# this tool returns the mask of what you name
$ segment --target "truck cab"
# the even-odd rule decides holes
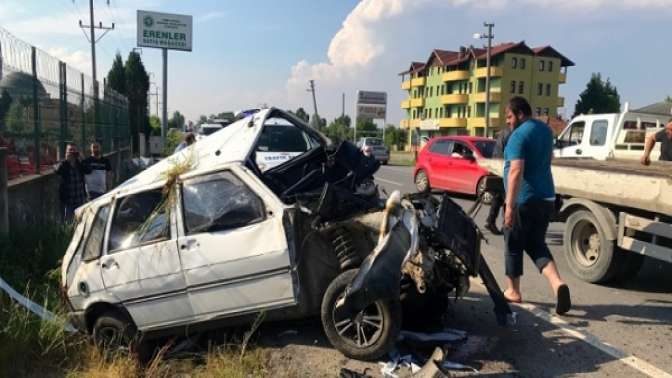
[[[600,160],[605,160],[609,158],[632,159],[639,159],[643,153],[646,136],[660,130],[669,120],[672,116],[632,112],[628,111],[626,106],[626,110],[621,113],[599,114],[580,115],[573,118],[568,125],[557,138],[554,151],[554,157],[561,158],[590,158]],[[659,154],[659,148],[654,148],[651,159],[657,159]]]

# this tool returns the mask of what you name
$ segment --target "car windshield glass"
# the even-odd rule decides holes
[[[379,146],[383,145],[383,143],[381,139],[367,139],[365,144],[368,145],[375,146]]]
[[[478,142],[473,142],[474,146],[478,149],[482,156],[486,158],[491,158],[493,155],[495,144],[495,142],[489,141],[476,141]]]
[[[257,151],[264,152],[304,152],[308,150],[309,146],[303,132],[297,128],[298,127],[282,125],[265,125],[260,136],[257,146]]]
[[[223,127],[201,127],[201,129],[200,133],[204,135],[210,135],[215,132],[221,129]]]

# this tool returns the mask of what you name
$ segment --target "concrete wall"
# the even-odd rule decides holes
[[[25,176],[9,181],[7,187],[9,231],[15,227],[20,227],[32,224],[42,224],[61,221],[61,208],[58,191],[60,179],[51,169],[40,175]],[[110,153],[106,155],[111,162],[115,176],[115,184],[126,178],[126,172],[125,163],[130,160],[130,150],[123,150],[119,152]],[[0,169],[5,169],[4,161],[0,161]],[[0,207],[0,220],[2,211]]]

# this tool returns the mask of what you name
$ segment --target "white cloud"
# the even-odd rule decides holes
[[[67,65],[80,71],[89,74],[91,71],[91,56],[89,52],[81,50],[72,51],[64,48],[59,47],[57,48],[50,48],[46,50],[47,53],[66,63]]]
[[[225,12],[216,11],[212,11],[204,14],[197,17],[197,22],[208,22],[213,20],[220,19],[226,16]]]

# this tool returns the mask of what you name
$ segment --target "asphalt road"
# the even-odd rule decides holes
[[[454,305],[454,327],[469,331],[470,341],[458,352],[460,358],[478,367],[482,375],[508,375],[533,377],[558,376],[606,376],[619,377],[664,376],[672,372],[672,265],[654,260],[646,260],[638,276],[618,286],[603,286],[586,283],[572,275],[565,260],[562,243],[563,224],[553,223],[547,234],[547,241],[563,278],[568,284],[572,293],[573,309],[563,317],[553,316],[554,298],[545,280],[527,257],[521,286],[525,304],[512,307],[517,314],[517,325],[507,328],[498,327],[492,313],[492,305],[483,286],[474,279],[468,296]],[[412,167],[383,166],[376,175],[377,183],[388,191],[399,190],[403,193],[415,191],[412,176]],[[489,243],[483,245],[482,252],[502,287],[504,283],[503,238],[484,231]],[[455,195],[454,199],[465,208],[469,208],[474,198]],[[483,226],[489,207],[484,205],[476,218],[477,225]]]

